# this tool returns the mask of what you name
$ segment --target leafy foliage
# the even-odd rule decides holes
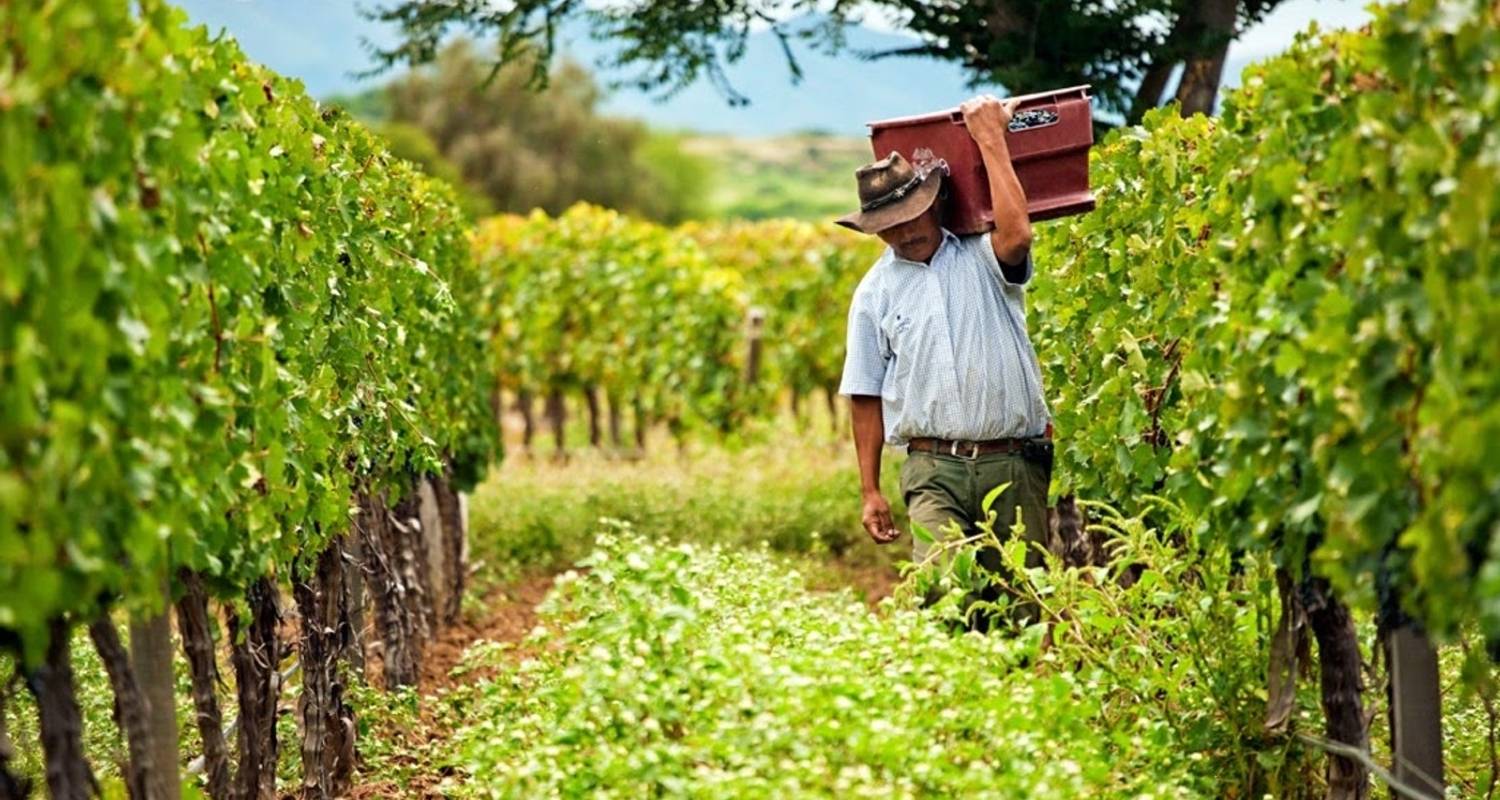
[[[501,290],[502,303],[496,310],[500,334],[495,341],[513,388],[542,392],[597,386],[612,398],[638,403],[650,419],[728,429],[739,415],[741,326],[744,315],[742,277],[731,270],[710,268],[700,249],[665,228],[581,204],[554,220],[538,213],[526,218],[500,217],[485,222],[475,237],[478,259]]]
[[[1144,128],[1121,131],[1096,150],[1093,167],[1101,208],[1040,235],[1038,260],[1052,271],[1034,294],[1036,335],[1061,436],[1062,489],[1125,500],[1153,490],[1211,512],[1203,522],[1241,547],[1267,548],[1290,570],[1312,569],[1379,610],[1385,622],[1409,613],[1439,635],[1451,635],[1463,619],[1479,619],[1492,643],[1500,640],[1500,536],[1500,462],[1488,443],[1500,436],[1500,339],[1500,279],[1492,244],[1500,214],[1496,122],[1500,114],[1500,74],[1475,67],[1500,53],[1500,17],[1492,3],[1420,1],[1380,10],[1372,33],[1303,37],[1287,54],[1247,70],[1244,90],[1228,97],[1223,121],[1150,115]]]
[[[425,131],[415,125],[399,122],[372,123],[371,129],[380,136],[393,156],[414,163],[426,174],[433,178],[447,183],[454,191],[460,206],[470,219],[478,219],[494,214],[494,207],[488,198],[474,190],[464,179],[457,166],[445,157]]]
[[[1203,703],[1204,680],[1234,682],[1259,676],[1245,634],[1254,630],[1254,611],[1223,596],[1209,611],[1197,611],[1198,586],[1166,580],[1135,589],[1133,604],[1176,603],[1188,613],[1158,624],[1185,630],[1223,614],[1233,636],[1201,645],[1209,665],[1179,658],[1170,636],[1135,638],[1139,631],[1108,624],[1118,619],[1103,601],[1086,602],[1069,639],[1043,655],[1038,637],[952,636],[934,616],[899,606],[874,615],[848,594],[809,594],[799,575],[761,553],[656,543],[627,531],[603,537],[584,574],[565,575],[548,601],[549,625],[526,643],[527,657],[518,664],[490,648],[477,649],[461,669],[494,666],[499,674],[451,694],[445,701],[469,722],[449,747],[462,775],[442,788],[464,797],[692,795],[722,797],[798,796],[1147,797],[1225,796],[1240,776],[1218,768],[1227,750],[1251,757],[1218,716],[1234,711]],[[1135,663],[1088,660],[1078,665],[1074,636],[1104,654],[1123,636],[1153,671],[1137,672]],[[1069,600],[1116,593],[1075,580]],[[1180,702],[1195,710],[1179,719],[1166,712]],[[1238,662],[1232,674],[1204,674],[1204,670]],[[1167,562],[1181,572],[1188,560],[1173,552]]]
[[[1224,49],[1224,33],[1200,29],[1195,20],[1216,0],[1135,0],[1119,3],[1051,2],[1044,0],[948,0],[916,3],[903,0],[868,2],[801,0],[736,0],[705,4],[653,0],[593,5],[574,0],[524,0],[499,6],[482,0],[392,0],[379,6],[371,17],[398,27],[402,38],[395,46],[374,50],[378,71],[399,64],[423,64],[438,58],[439,46],[454,29],[498,39],[500,63],[525,62],[536,52],[543,58],[527,66],[535,83],[547,82],[547,65],[556,52],[557,33],[576,20],[586,20],[594,38],[619,44],[606,66],[632,71],[615,83],[670,95],[704,78],[734,106],[751,102],[730,83],[723,69],[743,57],[751,33],[767,26],[780,42],[793,82],[802,77],[796,49],[809,46],[837,51],[845,47],[844,27],[878,7],[918,39],[909,47],[857,55],[934,57],[962,64],[976,84],[997,82],[1024,92],[1091,82],[1105,108],[1122,113],[1128,110],[1133,90],[1150,67],[1171,65]],[[1281,0],[1229,0],[1230,38],[1265,17]]]
[[[737,270],[751,289],[753,303],[765,312],[766,385],[806,395],[816,388],[835,392],[843,367],[844,332],[842,325],[830,324],[830,311],[844,308],[862,276],[878,258],[884,245],[874,238],[856,234],[830,224],[776,220],[753,223],[726,223],[683,226],[682,232],[705,249],[712,264]]]
[[[159,608],[161,584],[181,566],[205,572],[226,592],[320,550],[326,537],[347,530],[353,489],[394,485],[453,460],[472,481],[494,455],[496,433],[487,397],[486,331],[467,310],[484,288],[470,259],[464,223],[448,190],[387,153],[378,138],[336,112],[325,112],[291,82],[245,60],[234,43],[184,26],[181,12],[151,0],[140,4],[43,2],[8,4],[0,12],[6,56],[0,79],[0,288],[0,626],[33,659],[45,640],[45,621],[68,613],[86,619],[114,600],[138,609]]]
[[[497,359],[513,388],[541,393],[592,386],[623,402],[639,401],[648,418],[727,432],[770,410],[769,402],[782,387],[799,392],[835,387],[842,364],[842,329],[828,324],[827,309],[842,307],[858,278],[878,254],[874,242],[828,226],[783,221],[748,224],[689,224],[673,230],[608,211],[579,205],[554,220],[542,215],[493,218],[482,225],[475,242],[477,256],[499,289]],[[765,311],[765,369],[754,386],[745,384],[746,318],[751,305]]]

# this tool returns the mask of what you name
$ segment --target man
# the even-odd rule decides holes
[[[1032,277],[1031,230],[1024,193],[1012,167],[1005,136],[1015,103],[983,95],[961,105],[965,125],[979,148],[987,174],[996,227],[990,232],[960,238],[941,226],[941,169],[921,176],[898,152],[857,170],[861,210],[838,220],[841,225],[878,236],[890,246],[860,282],[849,310],[846,359],[840,391],[851,400],[854,437],[861,479],[864,526],[876,543],[890,543],[900,536],[879,483],[882,443],[909,448],[901,470],[900,487],[911,520],[940,538],[951,521],[967,536],[976,532],[985,496],[998,485],[1009,484],[994,505],[996,534],[1007,537],[1019,510],[1028,541],[1045,543],[1046,500],[1051,468],[1051,444],[1044,438],[1049,420],[1036,357],[1026,333],[1024,286]],[[979,562],[995,572],[1000,568],[997,551],[980,551]],[[914,539],[913,561],[924,562],[932,545]],[[1040,551],[1032,546],[1027,564],[1040,563]],[[997,594],[985,591],[978,599],[992,600]]]

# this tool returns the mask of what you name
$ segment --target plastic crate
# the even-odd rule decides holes
[[[1039,221],[1089,211],[1096,205],[1088,183],[1088,152],[1093,143],[1092,110],[1087,85],[1021,96],[1006,137],[1011,161],[1025,193],[1030,220]],[[949,168],[949,190],[944,225],[959,235],[989,231],[994,228],[987,173],[977,146],[969,134],[958,108],[944,111],[868,123],[873,151],[877,159],[897,151],[919,168],[926,168],[941,158]]]

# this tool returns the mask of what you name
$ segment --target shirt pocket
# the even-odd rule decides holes
[[[881,395],[888,401],[897,404],[893,410],[897,411],[911,381],[916,343],[916,320],[907,310],[888,312],[879,323],[882,335],[889,349],[887,369]]]
[[[883,318],[880,324],[881,330],[893,354],[899,356],[906,352],[906,348],[902,348],[910,336],[914,323],[911,313],[904,311],[892,311]]]

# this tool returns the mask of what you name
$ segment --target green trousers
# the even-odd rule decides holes
[[[1025,526],[1024,537],[1034,545],[1028,548],[1026,566],[1040,566],[1047,539],[1047,497],[1051,471],[1047,466],[1027,460],[1019,453],[995,453],[972,458],[919,452],[910,454],[900,470],[900,489],[911,521],[922,525],[940,541],[951,535],[947,529],[952,520],[966,537],[978,532],[977,522],[984,519],[983,500],[994,487],[1009,484],[990,508],[995,515],[993,529],[1002,542],[1009,540],[1018,513]],[[991,548],[980,548],[976,560],[989,571],[1004,575],[998,551]],[[999,590],[983,583],[970,593],[970,600],[998,600]],[[914,537],[913,560],[921,564],[933,546]],[[1034,618],[1035,610],[1022,604],[1012,618],[1025,623]],[[971,622],[971,627],[987,631],[990,620],[981,616]]]

